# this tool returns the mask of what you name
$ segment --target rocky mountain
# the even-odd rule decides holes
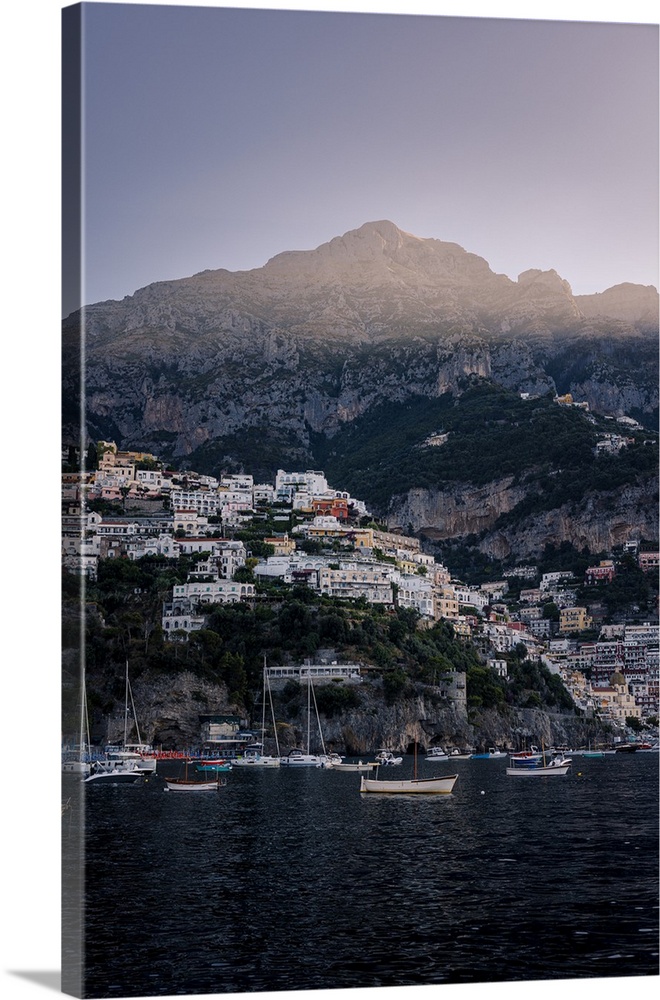
[[[394,497],[387,515],[393,526],[412,526],[415,532],[434,542],[479,535],[478,548],[485,554],[498,560],[519,559],[534,559],[549,545],[558,546],[567,541],[581,551],[586,547],[592,552],[610,552],[628,540],[651,539],[657,536],[657,477],[650,475],[622,489],[589,492],[576,503],[565,503],[548,510],[535,511],[501,526],[498,519],[523,504],[529,494],[526,487],[514,482],[514,477],[494,481],[480,488],[463,483],[453,488],[413,489],[403,496]]]
[[[655,288],[622,284],[596,295],[574,297],[569,284],[554,271],[527,270],[515,281],[492,271],[485,260],[454,243],[416,237],[385,221],[366,224],[311,251],[282,252],[261,268],[245,272],[205,271],[188,278],[152,284],[123,299],[93,304],[63,322],[64,440],[76,443],[79,434],[80,342],[85,339],[85,422],[89,439],[114,439],[118,444],[152,451],[177,464],[208,471],[247,466],[258,475],[271,475],[279,467],[316,466],[319,445],[380,404],[460,394],[462,380],[474,375],[519,393],[570,393],[602,414],[633,416],[649,427],[656,426],[658,399],[658,294]]]

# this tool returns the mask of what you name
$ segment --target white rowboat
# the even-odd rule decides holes
[[[443,795],[450,794],[458,777],[457,773],[441,777],[403,780],[382,780],[366,778],[362,775],[361,779],[360,792],[371,793],[396,794],[436,794]]]

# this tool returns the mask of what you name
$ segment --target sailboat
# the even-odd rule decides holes
[[[373,778],[367,778],[361,774],[360,793],[400,794],[425,794],[446,795],[451,793],[459,774],[446,775],[441,777],[417,778],[417,744],[415,744],[413,779],[394,780]]]
[[[320,724],[318,711],[311,678],[308,674],[307,701],[307,739],[305,752],[298,748],[290,750],[288,754],[280,759],[281,766],[296,767],[315,767],[319,768],[332,766],[333,760],[326,754]],[[322,754],[310,754],[311,708],[312,697],[314,702],[322,749]]]
[[[135,708],[129,677],[129,665],[127,659],[125,673],[124,737],[122,746],[106,746],[105,751],[105,760],[99,763],[100,769],[108,771],[127,770],[136,770],[143,774],[150,774],[156,771],[157,762],[155,756],[148,756],[151,749],[148,745],[142,743]],[[137,743],[128,745],[129,715],[131,709],[137,737]]]
[[[247,747],[241,756],[235,759],[231,764],[235,767],[279,767],[281,762],[278,738],[269,679],[267,674],[266,661],[264,656],[263,678],[262,716],[261,733],[262,741],[265,735],[266,694],[268,692],[272,720],[277,752],[277,756],[263,755],[263,743]]]
[[[89,759],[90,742],[89,733],[89,724],[86,692],[85,675],[83,670],[81,681],[81,693],[79,741],[77,749],[66,752],[62,762],[62,772],[84,775],[90,775],[91,763]]]

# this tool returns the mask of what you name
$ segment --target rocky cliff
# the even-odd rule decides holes
[[[513,391],[539,395],[569,392],[600,414],[631,415],[652,428],[658,408],[658,294],[654,288],[623,284],[594,296],[573,296],[570,285],[554,271],[527,270],[515,281],[492,271],[485,260],[453,243],[415,237],[386,221],[367,224],[311,251],[281,253],[253,272],[206,271],[188,278],[153,284],[122,300],[93,304],[65,320],[63,335],[64,438],[74,444],[79,437],[80,341],[85,343],[84,406],[88,439],[114,440],[121,446],[151,451],[177,465],[215,474],[244,468],[259,478],[271,478],[277,468],[318,467],[327,441],[377,406],[422,397],[433,399],[459,395],[464,378],[476,375]],[[493,484],[492,490],[466,495],[412,493],[395,501],[393,518],[443,534],[491,529],[500,511],[515,505],[516,487]],[[503,552],[515,542],[502,533],[484,544]],[[611,524],[602,537],[616,537],[621,533]],[[562,530],[560,515],[547,530]],[[585,513],[585,538],[592,533]]]
[[[112,437],[122,445],[146,447],[179,458],[192,454],[201,445],[269,422],[291,433],[300,447],[308,448],[308,431],[327,434],[378,401],[419,393],[435,395],[455,389],[458,375],[481,373],[519,391],[568,390],[615,414],[633,409],[649,415],[657,405],[657,379],[650,370],[619,362],[618,355],[642,350],[652,359],[657,332],[658,296],[654,288],[620,285],[597,296],[573,296],[569,284],[553,271],[527,270],[515,281],[491,271],[486,261],[455,244],[408,235],[389,222],[369,223],[311,251],[281,253],[261,268],[246,272],[206,271],[188,278],[152,284],[121,300],[92,304],[64,323],[65,433],[76,441],[78,424],[75,402],[78,391],[79,339],[85,337],[86,422],[91,437]],[[576,358],[586,344],[596,359],[604,352],[611,361],[609,369],[595,363],[572,376]]]
[[[352,756],[365,756],[384,746],[399,752],[409,752],[415,743],[424,748],[436,744],[464,747],[497,745],[518,746],[532,743],[584,745],[599,732],[598,723],[569,714],[551,713],[536,709],[507,709],[504,713],[492,711],[467,712],[463,702],[445,698],[440,690],[422,685],[412,696],[399,698],[393,706],[386,703],[379,681],[365,681],[359,688],[361,702],[360,707],[329,718],[320,716],[325,748]],[[204,681],[185,670],[176,675],[159,675],[147,672],[132,687],[142,740],[164,749],[178,750],[200,746],[200,714],[243,714],[228,701],[225,686]],[[275,698],[275,706],[281,752],[305,744],[307,721],[302,706],[297,714],[283,711]],[[120,697],[102,714],[97,712],[92,733],[99,744],[122,742],[124,729],[124,701]],[[97,677],[93,689],[97,698],[106,682]],[[317,730],[312,728],[312,749],[319,749]],[[267,740],[267,749],[274,752],[275,742],[271,735]]]
[[[568,502],[553,509],[524,516],[507,526],[497,524],[501,516],[512,511],[527,497],[527,486],[514,483],[513,477],[495,481],[484,487],[474,487],[467,483],[440,490],[413,489],[403,497],[395,498],[389,512],[390,524],[402,527],[412,525],[414,531],[435,542],[472,535],[479,536],[478,549],[497,560],[537,558],[548,544],[558,545],[567,541],[580,550],[587,548],[592,552],[609,552],[629,540],[657,538],[657,479],[651,475],[637,485],[609,491],[589,492],[576,502]]]

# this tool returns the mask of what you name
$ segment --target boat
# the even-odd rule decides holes
[[[326,753],[320,724],[320,720],[312,683],[311,676],[308,676],[307,691],[307,736],[306,749],[294,748],[287,755],[280,757],[280,764],[284,767],[305,767],[328,768],[333,766],[333,759]],[[322,750],[320,754],[310,753],[311,721],[311,712],[312,700],[314,705]]]
[[[127,659],[125,672],[124,736],[122,745],[105,746],[104,750],[105,760],[101,762],[106,770],[110,770],[117,764],[121,763],[130,764],[142,773],[152,774],[156,771],[157,763],[156,756],[150,746],[143,743],[141,739],[129,677],[129,665]],[[128,744],[128,725],[129,713],[131,709],[138,742],[133,744]]]
[[[189,760],[185,761],[185,772],[183,777],[164,777],[165,785],[165,791],[189,791],[196,792],[217,791],[227,783],[227,778],[221,778],[218,773],[214,779],[190,779],[188,776],[188,770]]]
[[[441,777],[394,780],[361,777],[360,792],[369,793],[394,794],[450,794],[458,777],[457,773]]]
[[[122,747],[112,746],[107,746],[104,751],[105,753],[105,761],[101,762],[111,765],[118,763],[129,763],[143,773],[152,774],[156,771],[157,762],[155,757],[148,757],[143,755],[149,748],[142,744],[128,745],[124,744]]]
[[[241,756],[232,761],[232,767],[279,767],[282,759],[278,756],[263,755],[260,748],[247,747]]]
[[[511,760],[538,758],[541,758],[541,752],[536,746],[532,744],[529,749],[519,751],[510,753],[509,756]]]
[[[201,772],[211,772],[215,773],[231,771],[233,764],[224,760],[219,760],[217,761],[206,761],[196,764],[196,771]]]
[[[189,791],[198,792],[217,791],[226,785],[226,779],[217,778],[213,780],[189,780],[186,778],[165,778],[166,785],[164,791]]]
[[[450,758],[443,748],[438,746],[434,746],[429,748],[426,753],[425,761],[429,762],[446,761]]]
[[[403,756],[396,756],[390,751],[386,749],[379,749],[376,754],[376,761],[378,765],[387,766],[401,765],[403,761]]]
[[[118,761],[111,765],[106,761],[96,761],[91,765],[90,774],[84,778],[84,783],[107,784],[131,784],[142,779],[145,774],[130,762]]]
[[[324,767],[326,763],[326,759],[324,755],[306,753],[302,750],[298,748],[293,748],[288,754],[281,757],[280,762],[281,766],[300,767]]]
[[[86,692],[85,676],[83,671],[81,680],[80,705],[80,726],[78,747],[65,752],[62,761],[62,769],[63,773],[79,774],[85,776],[91,774],[89,726]]]
[[[273,728],[277,751],[277,756],[263,755],[263,743],[257,743],[247,746],[242,754],[233,761],[233,766],[242,767],[267,767],[271,768],[280,766],[281,760],[271,692],[266,666],[266,661],[264,657],[263,674],[262,720],[261,733],[263,740],[265,733],[266,691],[268,691]]]
[[[357,762],[346,762],[342,761],[331,765],[334,770],[350,772],[367,772],[373,770],[378,766],[376,762],[363,762],[360,760]]]
[[[511,776],[530,775],[540,776],[549,775],[561,776],[567,774],[572,764],[572,759],[562,754],[554,754],[550,759],[543,749],[540,758],[536,759],[511,757],[510,761],[511,766],[507,767],[506,774]]]
[[[529,749],[508,754],[511,766],[526,767],[535,767],[538,763],[542,761],[543,755],[541,751],[540,752],[537,747],[533,746]]]
[[[638,751],[639,747],[638,743],[630,742],[632,743],[622,743],[618,744],[614,747],[615,753],[633,753]]]
[[[470,759],[491,759],[505,757],[508,755],[503,751],[490,747],[487,752],[479,753],[474,753],[470,755]]]
[[[360,793],[396,794],[425,794],[446,795],[451,793],[458,777],[457,773],[440,777],[422,778],[417,778],[417,754],[415,745],[413,775],[411,779],[394,780],[374,778],[368,778],[361,774]]]

